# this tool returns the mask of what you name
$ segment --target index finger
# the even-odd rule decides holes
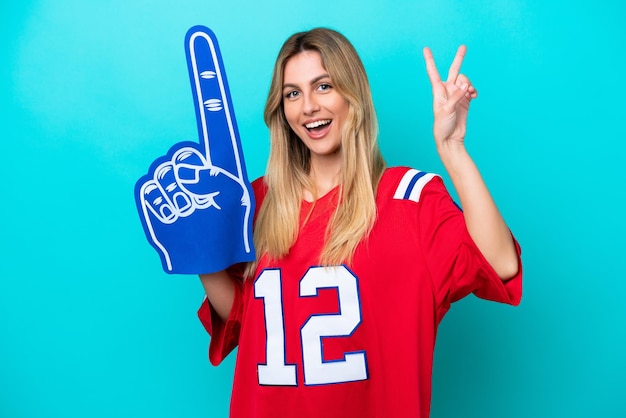
[[[202,26],[194,26],[187,33],[185,43],[189,74],[196,112],[198,132],[208,164],[226,170],[240,179],[244,178],[244,169],[242,163],[242,154],[239,135],[223,63],[216,37],[210,29]]]
[[[427,72],[432,85],[441,81],[440,76],[435,64],[432,52],[429,47],[424,47],[423,51],[423,55],[425,60]]]
[[[466,46],[461,44],[457,50],[455,57],[449,69],[448,73],[448,77],[447,81],[455,82],[460,72],[461,65],[463,61],[466,51]]]

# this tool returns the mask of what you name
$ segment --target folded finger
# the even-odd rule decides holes
[[[176,179],[173,165],[170,162],[166,162],[157,167],[154,174],[154,178],[162,193],[171,206],[172,211],[178,216],[185,216],[194,211],[193,210],[192,202],[188,195],[182,190]]]
[[[459,74],[455,83],[457,87],[463,89],[465,85],[466,87],[466,94],[465,94],[467,98],[476,98],[477,96],[477,91],[471,82],[468,78],[468,77],[463,74]]]
[[[142,211],[147,225],[151,225],[150,218],[153,217],[163,224],[170,224],[176,221],[178,218],[177,210],[173,207],[172,203],[169,199],[163,192],[163,190],[157,181],[153,180],[149,180],[142,185],[139,195]]]

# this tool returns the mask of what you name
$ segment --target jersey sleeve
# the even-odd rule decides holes
[[[518,272],[513,278],[503,281],[484,257],[472,239],[467,229],[462,211],[451,198],[440,176],[433,176],[422,188],[419,198],[419,214],[418,219],[421,245],[426,255],[426,261],[433,284],[437,305],[443,314],[449,309],[450,304],[472,293],[481,298],[507,304],[518,305],[521,299],[522,287],[521,248],[513,236],[518,258]]]
[[[226,357],[238,344],[243,308],[243,294],[242,269],[242,265],[237,265],[228,269],[229,273],[235,278],[235,292],[233,304],[229,316],[225,323],[219,316],[211,305],[206,295],[198,311],[198,316],[200,321],[211,337],[209,348],[209,361],[215,366],[219,365]]]

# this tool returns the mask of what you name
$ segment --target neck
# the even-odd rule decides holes
[[[314,201],[314,191],[318,198],[323,196],[340,184],[341,162],[340,158],[319,160],[313,159],[311,161],[311,166],[309,176],[315,188],[315,191],[304,190],[304,198],[309,201]]]

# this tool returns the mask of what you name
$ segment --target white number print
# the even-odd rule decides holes
[[[309,269],[300,282],[300,297],[316,297],[319,289],[336,288],[339,302],[339,313],[312,315],[301,328],[300,333],[302,348],[304,376],[304,385],[323,385],[364,380],[368,379],[366,356],[364,351],[345,353],[342,360],[325,361],[323,357],[322,340],[327,337],[348,337],[355,331],[361,322],[361,313],[357,279],[344,265],[335,267],[316,267]],[[286,363],[284,315],[282,297],[281,270],[264,270],[254,284],[255,298],[263,298],[267,339],[266,346],[266,364],[258,364],[259,385],[279,385],[292,386],[297,385],[296,365]]]

